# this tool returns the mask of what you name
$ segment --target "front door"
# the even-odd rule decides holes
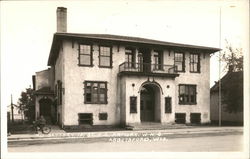
[[[155,101],[154,90],[150,87],[144,86],[142,91],[141,92],[140,110],[141,115],[140,118],[141,116],[141,121],[144,122],[154,121],[154,115]]]

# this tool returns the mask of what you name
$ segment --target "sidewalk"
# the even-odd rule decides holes
[[[37,134],[19,134],[8,136],[8,142],[28,141],[41,140],[65,139],[84,139],[105,138],[112,138],[143,137],[162,137],[172,135],[186,135],[205,134],[220,134],[224,133],[231,134],[229,133],[235,134],[236,133],[238,134],[243,133],[243,127],[214,127],[208,126],[210,127],[200,126],[195,126],[190,128],[190,127],[180,129],[176,129],[154,130],[140,130],[136,131],[134,130],[114,131],[92,132],[75,132],[67,133],[63,130],[59,129],[53,129],[52,127],[52,132],[49,134],[45,135],[40,132]]]

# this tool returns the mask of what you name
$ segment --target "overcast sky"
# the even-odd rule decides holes
[[[224,39],[226,39],[236,47],[240,47],[244,49],[246,45],[246,36],[248,13],[248,0],[228,1],[193,1],[153,1],[149,0],[131,1],[89,1],[84,1],[23,1],[19,2],[15,1],[1,1],[1,85],[1,106],[6,106],[10,104],[10,95],[13,94],[14,103],[16,104],[22,90],[32,85],[32,75],[41,70],[47,69],[47,62],[52,41],[53,35],[56,31],[56,8],[60,6],[68,8],[68,32],[73,33],[97,33],[122,35],[149,38],[171,42],[206,46],[219,48],[220,22],[220,7],[221,9],[221,33],[222,49],[224,46]],[[218,80],[218,62],[216,58],[212,56],[211,61],[211,74],[210,85],[214,85],[214,81]]]

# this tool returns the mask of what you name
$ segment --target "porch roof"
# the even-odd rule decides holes
[[[36,90],[34,94],[37,95],[54,95],[54,91],[50,89],[52,88],[49,87],[43,87],[41,88],[37,90]]]
[[[217,48],[201,46],[184,44],[168,42],[150,39],[136,37],[124,36],[117,35],[103,34],[87,34],[67,33],[55,33],[54,35],[52,44],[48,61],[48,65],[50,66],[54,64],[57,57],[59,53],[59,48],[61,44],[61,41],[66,39],[73,40],[78,40],[97,41],[95,42],[102,41],[111,42],[119,45],[120,44],[125,44],[123,43],[130,44],[145,45],[153,47],[163,47],[173,49],[181,49],[192,50],[201,51],[207,53],[212,53],[222,50],[218,48]]]

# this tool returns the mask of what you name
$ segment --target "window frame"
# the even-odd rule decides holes
[[[106,113],[99,113],[99,115],[98,116],[100,121],[104,121],[108,120],[108,113],[104,112]]]
[[[108,93],[107,82],[105,81],[84,81],[84,104],[108,104]],[[92,100],[93,98],[93,85],[96,84],[97,84],[98,87],[97,92],[97,101],[87,101],[87,84],[90,83],[91,85],[90,91],[91,97]],[[100,84],[104,84],[105,86],[104,101],[105,102],[100,101],[100,94],[104,94],[102,93],[101,92]]]
[[[183,52],[174,52],[174,64],[175,68],[174,66],[176,72],[185,72],[185,53]],[[177,53],[178,54],[182,54],[182,61],[177,61],[176,58]],[[178,66],[177,68],[176,65],[177,67],[176,62],[181,62],[182,64],[182,70],[178,70]]]
[[[62,88],[63,90],[62,85],[62,81],[58,80],[57,83],[57,101],[58,105],[62,105],[62,94],[63,96]]]
[[[136,55],[135,54],[135,49],[129,47],[125,47],[125,63],[126,61],[128,63],[127,67],[130,68],[135,68]],[[131,62],[129,59],[128,61],[126,60],[128,55],[128,57],[131,56]],[[127,50],[130,50],[132,52],[127,52]]]
[[[165,97],[165,113],[168,113],[166,114],[171,113],[172,113],[172,97]],[[167,100],[168,98],[170,102],[168,103],[170,104],[168,108],[167,101]]]
[[[164,51],[158,50],[153,50],[153,62],[154,62],[153,66],[154,70],[163,70],[164,63],[163,52]]]
[[[93,67],[93,45],[89,43],[79,43],[78,48],[78,65],[81,66],[86,66]],[[81,64],[81,55],[86,56],[90,56],[90,64],[89,65],[87,64]],[[90,46],[90,54],[87,54],[81,53],[81,45],[85,45]]]
[[[102,68],[112,68],[113,66],[112,67],[113,63],[113,60],[111,59],[113,59],[112,46],[108,45],[99,45],[99,57],[98,55],[99,61],[99,67]],[[102,66],[101,63],[101,57],[110,57],[109,63],[110,61],[110,66]],[[101,47],[108,47],[110,50],[110,56],[102,55],[101,54]]]
[[[130,100],[129,102],[130,106],[129,104],[130,111],[130,114],[136,114],[137,112],[137,96],[130,96]],[[135,103],[132,103],[132,99],[134,98],[135,99]],[[130,108],[135,108],[133,109]],[[132,105],[133,104],[135,105]]]
[[[189,70],[190,68],[190,73],[200,73],[200,54],[196,53],[190,53],[190,56],[189,67],[190,65]],[[197,64],[197,71],[193,71],[191,71],[192,66],[193,66],[193,70],[194,70],[194,64]],[[195,60],[194,55],[198,55],[197,56],[198,61],[196,62],[194,62],[194,58]]]
[[[196,105],[197,103],[197,85],[191,84],[179,84],[178,89],[179,89],[178,92],[178,101],[179,105]],[[185,96],[182,98],[184,98],[182,102],[180,99],[181,99],[180,88],[182,86],[184,86],[184,90],[185,90],[183,95]],[[192,93],[190,93],[190,87],[193,87],[194,89],[194,102],[191,102],[191,97]],[[186,94],[186,87],[188,91],[188,94]],[[185,98],[188,97],[187,100],[189,101],[185,101]]]

